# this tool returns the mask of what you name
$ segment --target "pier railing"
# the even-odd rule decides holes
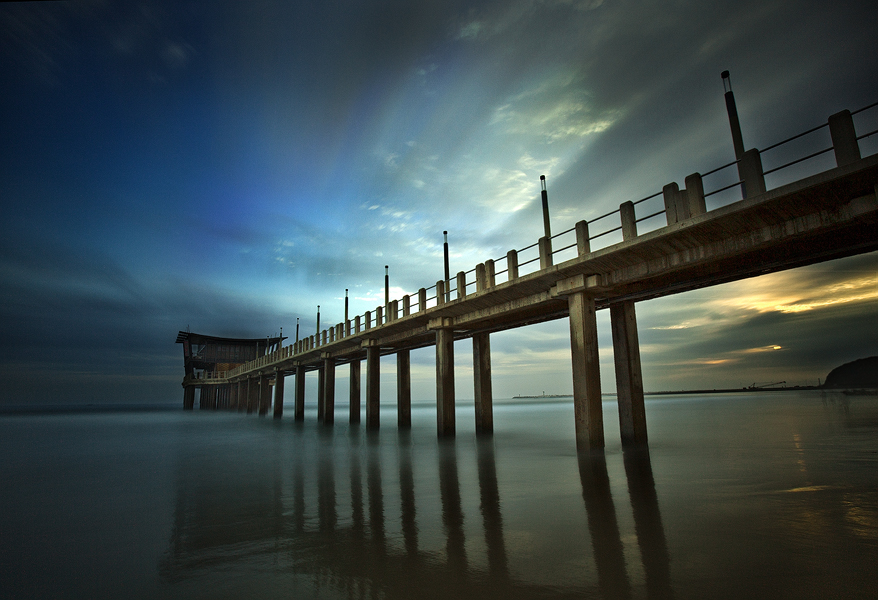
[[[588,220],[581,220],[568,229],[518,250],[510,250],[505,256],[487,260],[468,271],[462,271],[448,280],[443,280],[369,311],[225,372],[214,373],[218,378],[227,379],[257,370],[416,313],[460,299],[472,294],[610,246],[706,212],[745,199],[752,198],[793,181],[858,161],[862,155],[860,142],[878,134],[878,101],[852,112],[846,110],[832,115],[826,122],[760,150],[750,149],[741,158],[703,173],[695,173],[685,178],[683,190],[677,183],[666,184],[663,188],[636,200],[621,203],[619,208]],[[767,156],[773,166],[763,169],[762,156]],[[705,191],[704,180],[710,181],[709,191]],[[867,129],[858,136],[857,129]],[[834,151],[834,165],[830,153]]]

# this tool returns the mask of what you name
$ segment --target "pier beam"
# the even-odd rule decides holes
[[[584,292],[575,292],[568,296],[573,382],[575,424],[577,449],[582,451],[605,448],[602,416],[600,374],[595,306],[594,298]]]
[[[323,423],[329,425],[334,424],[335,382],[335,359],[325,355],[323,362],[323,384],[324,388],[323,401],[324,405],[323,416]]]
[[[455,435],[454,376],[454,362],[453,329],[444,327],[436,329],[436,366],[437,372],[436,376],[437,394],[437,432],[439,437],[451,437]]]
[[[285,372],[281,369],[275,369],[274,405],[273,415],[275,419],[281,418],[283,413],[285,378]]]
[[[475,415],[475,430],[477,434],[486,434],[493,433],[493,413],[491,371],[490,338],[488,333],[481,333],[473,336],[473,352]]]
[[[380,426],[380,347],[369,345],[366,350],[366,430],[378,430]]]
[[[633,300],[610,304],[610,311],[614,356],[621,439],[623,446],[647,445],[647,432],[642,377],[635,308]]]
[[[297,421],[304,421],[305,390],[305,375],[306,371],[303,365],[296,366],[295,381],[294,419]]]
[[[350,372],[349,376],[350,384],[349,402],[350,406],[350,423],[360,423],[361,419],[361,360],[357,358],[350,363]]]
[[[411,427],[411,384],[410,361],[410,350],[402,350],[397,353],[397,391],[398,413],[398,428],[402,429]]]

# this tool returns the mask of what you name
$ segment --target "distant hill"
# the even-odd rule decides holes
[[[827,376],[823,386],[825,388],[833,388],[837,389],[842,388],[848,389],[857,388],[878,388],[878,356],[874,356],[853,361],[842,365],[832,370]]]

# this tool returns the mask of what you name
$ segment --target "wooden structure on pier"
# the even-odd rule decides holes
[[[490,333],[561,318],[569,318],[572,360],[574,417],[577,445],[582,451],[605,447],[595,310],[610,308],[621,435],[624,445],[646,444],[647,436],[635,302],[834,259],[878,250],[878,155],[861,158],[858,140],[878,131],[857,136],[849,110],[831,116],[826,124],[833,144],[827,149],[764,172],[759,150],[741,150],[735,161],[710,173],[736,166],[737,181],[706,195],[700,173],[687,176],[683,190],[674,182],[644,200],[623,203],[617,210],[526,247],[538,249],[539,257],[522,262],[514,249],[499,261],[489,260],[454,278],[436,282],[434,296],[422,287],[415,296],[398,299],[228,371],[223,382],[232,385],[231,396],[253,402],[256,394],[270,394],[269,380],[276,379],[275,417],[282,413],[284,376],[295,374],[295,419],[304,419],[305,372],[318,370],[318,420],[330,425],[335,418],[335,368],[350,364],[350,422],[360,421],[360,366],[366,360],[366,429],[379,428],[379,360],[382,355],[397,355],[398,427],[410,426],[411,402],[409,352],[428,345],[436,348],[437,431],[440,436],[455,435],[454,340],[472,338],[476,432],[487,433],[493,430],[492,411]],[[769,190],[764,175],[829,151],[834,151],[836,167]],[[731,188],[740,189],[744,198],[707,211],[705,197]],[[638,219],[637,203],[661,196],[665,209]],[[589,233],[589,224],[616,214],[620,226],[595,235]],[[592,250],[593,240],[620,229],[622,242]],[[667,223],[651,231],[638,233],[638,223],[664,214]],[[574,242],[553,251],[562,236],[573,234]],[[520,267],[538,260],[539,270],[524,273]],[[258,396],[261,407],[271,396]],[[505,270],[494,265],[505,260]]]
[[[226,374],[231,370],[279,348],[285,338],[281,336],[251,339],[231,338],[224,338],[180,331],[175,342],[183,345],[184,368],[185,376],[182,384],[184,388],[184,409],[194,409],[196,388],[200,390],[200,408],[212,408],[229,407],[231,401],[230,392],[231,387]]]

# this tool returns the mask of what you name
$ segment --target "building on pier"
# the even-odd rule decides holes
[[[190,409],[194,407],[196,389],[200,389],[200,406],[203,408],[224,406],[228,399],[229,385],[225,378],[228,371],[247,362],[277,350],[286,338],[282,336],[248,339],[215,337],[184,331],[180,331],[175,342],[183,345],[184,371],[184,408]]]

